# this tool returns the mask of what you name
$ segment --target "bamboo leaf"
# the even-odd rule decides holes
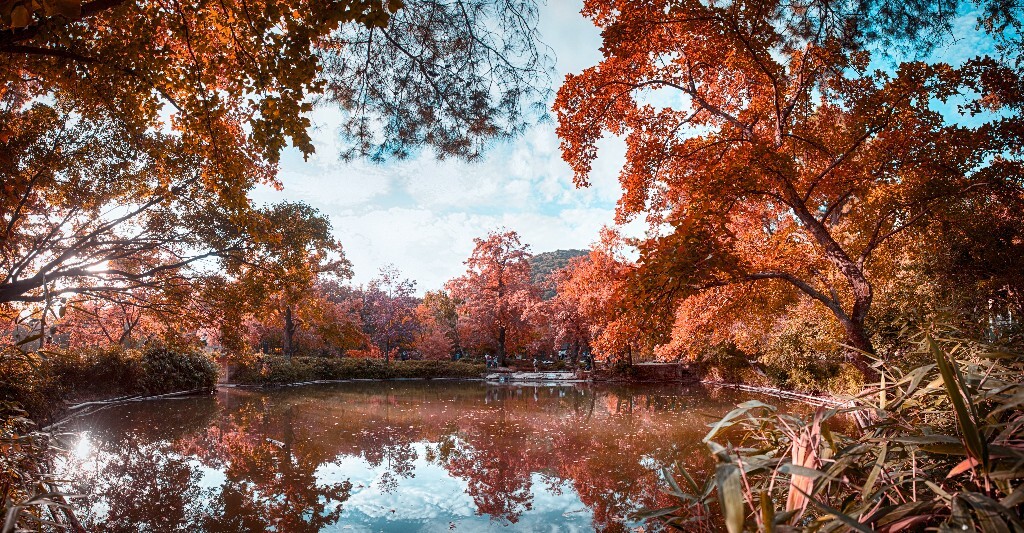
[[[742,492],[739,468],[733,464],[718,464],[715,476],[721,506],[724,515],[726,527],[729,533],[742,533],[745,520],[745,504]]]
[[[974,509],[974,513],[981,527],[981,531],[988,533],[1011,533],[1010,528],[1002,518],[1003,511],[997,503],[979,494],[968,492],[963,492],[957,496]]]
[[[697,494],[701,491],[699,486],[684,467],[683,467],[677,460],[675,464],[677,469],[684,477],[693,493],[693,494]]]
[[[857,531],[864,533],[874,533],[872,529],[853,518],[817,500],[798,488],[795,489],[799,491],[804,495],[811,504],[827,513],[844,524]]]
[[[973,457],[969,457],[962,461],[957,465],[947,474],[946,479],[954,477],[964,472],[972,469],[979,464],[977,460]]]
[[[862,491],[862,497],[865,498],[872,493],[873,488],[884,465],[887,454],[888,443],[881,443],[876,461],[869,474]]]
[[[985,470],[987,470],[988,460],[984,442],[979,431],[972,411],[965,403],[966,391],[958,374],[942,349],[929,334],[926,338],[930,350],[935,358],[948,396],[952,402],[959,426],[968,452],[980,462]]]

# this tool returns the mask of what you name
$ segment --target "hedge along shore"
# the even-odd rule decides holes
[[[43,352],[3,352],[4,373],[0,374],[0,398],[6,399],[4,416],[26,416],[40,425],[48,424],[65,415],[71,407],[81,407],[83,402],[99,402],[200,390],[212,390],[218,379],[219,367],[211,355],[195,349],[154,345],[137,349],[115,345],[77,350],[50,350]]]
[[[440,379],[480,379],[486,370],[485,365],[458,361],[432,361],[414,360],[385,362],[380,359],[304,357],[294,357],[290,359],[277,355],[252,354],[242,357],[230,358],[227,384],[238,385],[273,386],[338,382],[357,380]]]

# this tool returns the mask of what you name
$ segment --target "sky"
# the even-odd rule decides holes
[[[428,150],[408,160],[377,165],[366,161],[343,162],[339,156],[344,147],[339,133],[340,111],[325,105],[311,114],[315,152],[306,162],[298,151],[290,147],[283,156],[280,171],[281,191],[262,185],[250,195],[258,205],[286,200],[306,202],[328,216],[354,270],[353,284],[365,284],[387,265],[395,265],[405,277],[416,281],[419,294],[442,287],[446,281],[465,272],[464,262],[473,249],[473,239],[502,228],[516,230],[533,253],[573,248],[586,248],[598,238],[600,227],[613,224],[615,204],[622,192],[617,177],[624,161],[625,143],[613,137],[600,142],[589,189],[576,189],[569,166],[561,160],[553,120],[536,124],[515,140],[493,145],[481,162],[437,161]],[[577,73],[600,62],[600,36],[598,30],[580,14],[583,0],[551,0],[541,5],[539,28],[542,41],[553,49],[556,59],[552,90],[557,88],[567,73]],[[979,52],[991,52],[993,42],[976,29],[976,12],[966,12],[958,17],[951,32],[958,38],[926,55],[926,61],[944,61],[957,64]],[[932,102],[950,121],[971,121],[957,115],[955,102]],[[651,95],[653,105],[670,105],[678,95],[662,103],[658,94]],[[640,223],[625,230],[625,234],[640,235]],[[886,69],[884,60],[873,67]]]
[[[574,188],[571,169],[561,159],[553,120],[535,125],[515,140],[494,145],[481,162],[438,161],[428,152],[405,161],[379,164],[364,161],[342,162],[338,154],[344,149],[338,130],[340,111],[325,106],[313,112],[315,154],[304,162],[298,150],[290,149],[283,155],[280,170],[281,191],[261,186],[250,195],[259,204],[286,200],[306,202],[328,216],[355,272],[353,283],[365,284],[389,263],[395,265],[404,276],[417,281],[417,293],[439,288],[448,280],[463,273],[474,239],[500,227],[516,230],[533,253],[572,248],[586,248],[597,239],[600,227],[612,224],[615,205],[621,191],[616,177],[623,161],[624,146],[618,139],[609,139],[600,148],[589,189]],[[542,41],[552,48],[557,58],[553,80],[555,90],[566,74],[578,72],[599,62],[600,35],[595,27],[579,13],[583,0],[552,0],[541,6],[539,29]]]

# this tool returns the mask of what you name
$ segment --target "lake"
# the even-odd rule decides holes
[[[714,465],[701,441],[710,423],[752,395],[728,389],[698,386],[607,387],[582,384],[557,386],[505,385],[452,381],[347,382],[267,390],[221,389],[216,395],[120,404],[77,418],[68,424],[71,459],[58,465],[60,472],[84,498],[78,504],[83,524],[96,531],[403,531],[626,531],[641,525],[630,518],[638,509],[671,504],[662,492],[659,469],[678,460],[692,472],[706,472]]]

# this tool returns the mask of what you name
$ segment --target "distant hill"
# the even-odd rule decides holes
[[[542,284],[552,272],[567,266],[571,258],[587,255],[590,251],[578,249],[572,249],[568,250],[558,250],[534,255],[528,260],[531,268],[531,281],[535,284]],[[554,289],[546,288],[543,293],[543,299],[551,299],[555,294]]]

